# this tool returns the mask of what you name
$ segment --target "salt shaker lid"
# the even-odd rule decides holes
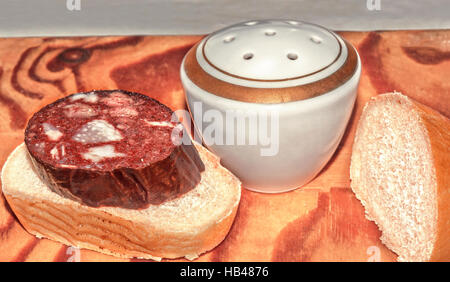
[[[263,103],[278,103],[295,101],[311,98],[328,92],[340,86],[352,77],[356,70],[358,62],[357,54],[354,48],[336,33],[318,25],[299,21],[287,20],[261,20],[257,21],[249,21],[233,25],[212,33],[192,48],[185,57],[184,68],[187,75],[197,86],[215,95],[244,102]]]

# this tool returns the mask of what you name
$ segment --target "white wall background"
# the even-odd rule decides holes
[[[137,34],[204,34],[233,23],[251,19],[276,18],[285,18],[303,20],[317,23],[336,30],[372,30],[413,29],[435,29],[450,28],[450,0],[306,0],[253,0],[249,1],[235,0],[98,0],[0,0],[0,37],[37,36],[114,35]]]

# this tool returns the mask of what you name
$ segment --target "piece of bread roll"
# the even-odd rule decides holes
[[[351,187],[365,208],[367,217],[375,222],[382,232],[381,241],[397,254],[399,261],[450,261],[450,121],[439,113],[399,93],[389,93],[374,97],[366,105],[359,121],[353,145],[350,171]]]
[[[158,205],[151,205],[145,209],[130,209],[115,207],[91,207],[55,193],[40,179],[33,169],[25,145],[21,144],[11,154],[3,167],[1,176],[3,193],[16,216],[28,232],[37,236],[51,239],[68,245],[97,251],[103,253],[126,258],[134,257],[158,260],[162,258],[173,258],[184,257],[192,259],[216,246],[224,239],[232,224],[240,201],[241,185],[237,178],[219,164],[219,159],[199,144],[195,145],[205,166],[200,183],[193,189],[177,198]]]

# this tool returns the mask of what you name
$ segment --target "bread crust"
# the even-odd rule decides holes
[[[174,258],[185,257],[191,260],[196,258],[201,254],[214,248],[225,238],[233,222],[238,206],[234,206],[230,214],[223,219],[216,225],[212,226],[193,236],[186,234],[182,236],[171,236],[162,230],[151,228],[141,223],[137,223],[100,211],[93,213],[84,209],[79,209],[46,201],[36,202],[8,195],[4,195],[20,222],[27,231],[39,238],[47,238],[71,246],[79,248],[92,250],[117,257],[150,259],[159,261],[163,258]],[[127,237],[121,235],[122,229],[126,231]],[[129,237],[136,237],[132,242]],[[70,221],[63,220],[66,218],[70,219]]]
[[[433,163],[436,175],[436,186],[437,206],[436,230],[435,239],[429,261],[448,261],[450,258],[450,205],[447,204],[450,199],[450,121],[438,112],[405,96],[400,93],[395,92],[376,96],[365,106],[364,112],[370,104],[380,100],[408,101],[411,105],[411,109],[417,113],[419,117],[419,121],[422,126],[424,135],[427,136],[431,151]],[[364,198],[358,186],[360,182],[358,170],[361,165],[359,158],[353,150],[350,171],[351,181],[351,187],[355,192],[357,197],[366,208],[366,217],[371,220],[375,220],[368,204]],[[393,245],[387,237],[383,235],[381,237],[382,242],[392,249]],[[355,145],[358,141],[359,135],[357,130],[355,137]],[[361,118],[359,123],[364,122]]]
[[[3,192],[11,208],[25,229],[30,233],[38,237],[48,238],[68,245],[91,250],[123,258],[138,258],[158,260],[162,258],[174,258],[185,257],[189,259],[194,259],[199,255],[217,246],[226,236],[230,229],[237,211],[240,198],[241,184],[237,178],[219,164],[219,159],[200,145],[196,144],[203,162],[207,163],[207,169],[212,170],[224,177],[236,202],[228,207],[220,217],[211,219],[208,224],[200,228],[183,230],[168,230],[156,224],[150,219],[143,221],[142,219],[136,220],[122,216],[121,213],[109,212],[119,208],[100,209],[87,206],[71,200],[58,201],[36,197],[26,197],[19,193],[14,193],[16,189],[12,185],[5,172],[8,162],[4,166],[2,174]]]
[[[430,261],[450,261],[450,207],[449,203],[450,197],[450,121],[445,117],[432,109],[414,101],[412,101],[421,118],[423,124],[427,130],[431,147],[436,175],[437,189],[436,193],[437,197],[437,222],[436,239],[430,259]]]

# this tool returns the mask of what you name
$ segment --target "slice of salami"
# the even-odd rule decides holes
[[[178,122],[171,122],[172,111],[161,103],[144,95],[120,90],[108,90],[73,94],[46,106],[39,111],[29,120],[25,133],[25,142],[36,171],[54,192],[90,206],[111,206],[135,209],[145,208],[152,204],[159,204],[190,191],[199,183],[204,166],[193,144],[178,144],[172,140],[173,131],[183,126]]]

